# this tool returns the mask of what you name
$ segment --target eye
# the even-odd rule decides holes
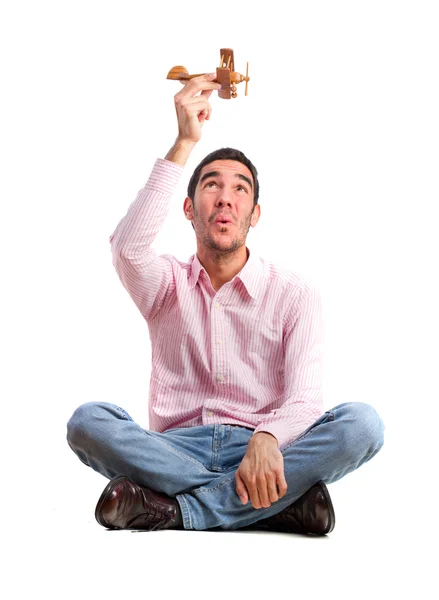
[[[238,185],[237,188],[238,191],[242,191],[246,193],[248,193],[248,192],[247,188],[242,185]]]
[[[215,181],[211,181],[207,182],[205,186],[206,188],[208,187],[212,187],[217,185]]]

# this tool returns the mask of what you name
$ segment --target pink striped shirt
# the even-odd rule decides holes
[[[216,292],[207,273],[195,255],[191,256],[188,263],[181,262],[171,255],[158,255],[151,246],[170,208],[170,200],[184,168],[165,159],[157,159],[148,181],[110,237],[114,265],[121,281],[147,322],[152,346],[152,368],[149,392],[149,428],[154,431],[211,424],[235,424],[270,433],[276,437],[281,449],[293,441],[323,413],[322,386],[323,327],[320,295],[315,288],[293,273],[255,256],[247,249],[249,257],[242,270]]]

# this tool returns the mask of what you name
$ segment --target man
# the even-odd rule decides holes
[[[372,458],[383,445],[383,423],[374,409],[365,403],[346,403],[324,413],[321,390],[322,332],[320,297],[315,288],[294,274],[255,257],[245,245],[249,228],[257,225],[260,217],[258,171],[241,152],[228,148],[214,152],[200,163],[190,181],[183,211],[196,232],[197,252],[186,264],[169,255],[157,256],[151,246],[169,209],[171,195],[194,146],[199,142],[204,122],[211,117],[210,94],[219,87],[212,74],[192,79],[175,97],[179,136],[164,160],[158,158],[149,179],[110,238],[115,268],[122,282],[148,323],[152,346],[149,416],[150,430],[141,429],[121,407],[103,402],[90,402],[79,407],[68,422],[68,443],[81,460],[110,480],[96,506],[95,517],[100,524],[109,529],[227,529],[252,528],[319,535],[330,533],[335,523],[334,509],[325,483],[334,482]]]

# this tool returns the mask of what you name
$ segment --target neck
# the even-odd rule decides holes
[[[203,247],[197,249],[197,258],[208,274],[214,289],[218,291],[221,286],[233,279],[234,276],[242,270],[248,259],[249,253],[245,245],[230,253],[223,253]]]

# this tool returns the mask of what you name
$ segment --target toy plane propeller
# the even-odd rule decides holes
[[[248,83],[250,79],[248,75],[248,61],[245,76],[235,71],[234,64],[234,54],[232,49],[227,48],[219,50],[221,58],[219,67],[216,70],[216,78],[214,81],[221,84],[221,89],[217,91],[219,97],[224,99],[237,98],[237,89],[236,84],[246,81],[245,92],[246,97],[248,94]],[[168,72],[167,79],[174,80],[178,80],[183,83],[195,77],[203,75],[202,73],[198,74],[189,74],[188,70],[182,66],[175,66]]]

